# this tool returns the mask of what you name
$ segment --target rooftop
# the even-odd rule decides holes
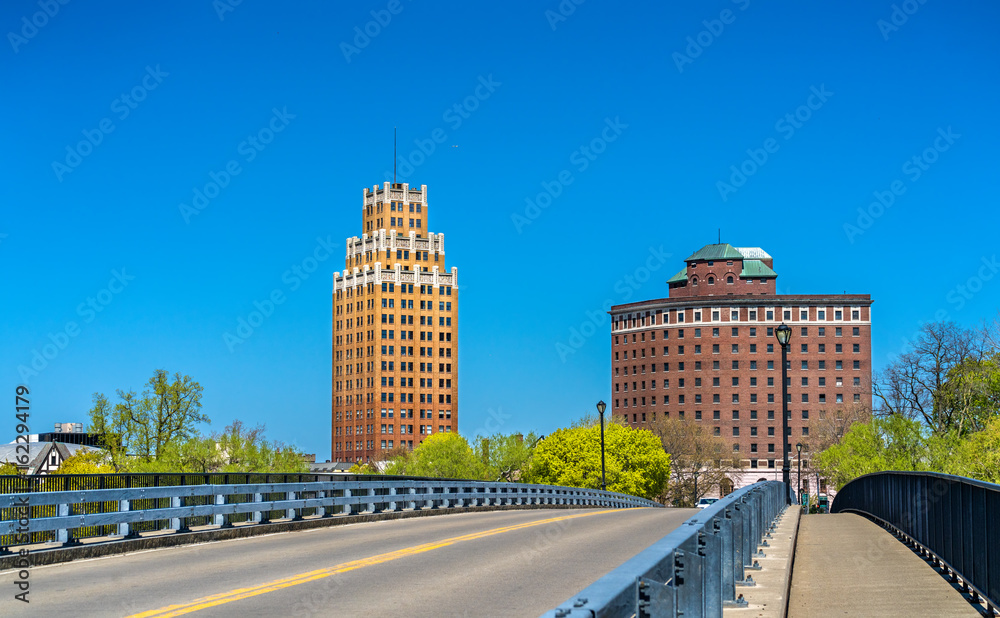
[[[743,269],[739,276],[742,278],[774,278],[778,275],[760,260],[754,259],[747,259],[743,261]]]
[[[735,249],[745,257],[743,258],[749,259],[764,260],[771,259],[770,255],[760,247],[738,247]]]
[[[707,245],[695,253],[685,260],[686,262],[706,260],[718,260],[743,259],[744,255],[730,244],[726,243],[714,244]]]

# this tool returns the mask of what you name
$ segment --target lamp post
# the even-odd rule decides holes
[[[788,425],[787,384],[787,353],[789,342],[791,338],[792,329],[783,323],[775,329],[775,335],[781,347],[782,353],[782,369],[781,373],[782,377],[782,450],[783,457],[782,470],[782,479],[787,488],[790,488],[790,467],[789,458]]]
[[[607,405],[601,399],[596,406],[600,416],[601,432],[601,453],[602,475],[602,490],[606,490],[605,461],[605,450],[604,427],[604,418],[603,416]]]
[[[801,461],[802,443],[798,442],[796,445],[797,452],[798,466],[798,473],[797,478],[798,492],[797,494],[798,498],[797,502],[801,503],[802,490],[801,477]]]
[[[697,507],[699,498],[698,491],[698,477],[699,473],[696,469],[693,474],[694,480],[694,501],[693,506]]]

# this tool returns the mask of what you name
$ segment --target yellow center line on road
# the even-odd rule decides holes
[[[624,511],[634,509],[612,509],[607,510],[564,516],[529,522],[459,536],[414,546],[366,558],[343,563],[330,567],[311,571],[251,587],[235,589],[228,592],[207,596],[185,603],[173,605],[132,615],[127,618],[167,618],[186,614],[301,584],[366,567],[376,565],[459,543],[540,525],[595,515]]]

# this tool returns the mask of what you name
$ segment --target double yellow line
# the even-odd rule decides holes
[[[578,518],[621,511],[626,509],[615,509],[601,511],[582,513],[523,523],[464,535],[402,549],[366,558],[343,563],[330,567],[311,571],[251,587],[235,589],[228,592],[207,596],[184,603],[169,606],[136,614],[128,618],[165,618],[183,615],[205,609],[322,579],[330,576],[380,564],[405,557],[423,553],[458,543],[546,524]]]

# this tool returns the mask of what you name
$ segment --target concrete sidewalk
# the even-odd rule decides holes
[[[722,614],[726,618],[753,617],[758,618],[785,618],[791,574],[793,550],[801,515],[801,509],[796,505],[791,505],[777,518],[775,531],[768,541],[769,547],[763,548],[766,557],[752,558],[760,563],[761,570],[745,570],[755,580],[756,585],[751,587],[737,586],[736,595],[743,595],[748,605],[744,607],[725,607]]]
[[[789,618],[824,616],[980,616],[975,608],[931,566],[888,532],[860,515],[845,513],[801,516],[795,554],[788,610]]]

